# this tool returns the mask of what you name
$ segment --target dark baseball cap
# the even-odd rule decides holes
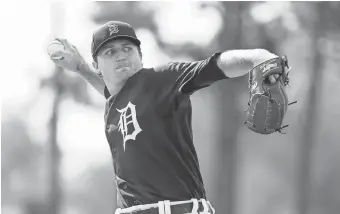
[[[101,47],[105,44],[112,40],[121,38],[129,40],[135,44],[139,47],[140,45],[140,40],[138,39],[132,26],[127,23],[122,22],[118,21],[109,21],[103,25],[98,28],[93,34],[91,49],[92,56],[95,61],[97,61],[95,59]]]

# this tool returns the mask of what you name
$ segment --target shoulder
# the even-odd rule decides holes
[[[175,76],[174,74],[178,72],[180,69],[180,63],[176,62],[171,62],[169,63],[160,65],[149,68],[144,68],[138,72],[134,79],[137,80],[141,81],[142,79],[159,78],[165,78],[173,76]]]
[[[166,72],[179,71],[182,66],[186,63],[182,62],[170,62],[165,64],[164,64],[157,66],[156,66],[153,68],[155,72],[164,72],[162,73]]]

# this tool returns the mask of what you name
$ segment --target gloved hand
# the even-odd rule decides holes
[[[264,62],[254,67],[249,73],[249,84],[250,96],[247,110],[245,110],[246,114],[246,118],[245,125],[251,130],[257,133],[266,134],[270,134],[277,131],[281,133],[281,130],[287,126],[281,126],[288,107],[288,97],[286,91],[286,87],[289,82],[288,76],[289,72],[288,61],[286,57],[283,57],[277,57]]]

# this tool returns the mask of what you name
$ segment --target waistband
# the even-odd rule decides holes
[[[168,201],[170,200],[160,201],[157,203],[141,205],[132,206],[127,208],[122,208],[124,209],[118,208],[115,212],[115,214],[124,214],[128,213],[137,214],[215,214],[215,210],[212,206],[210,202],[204,199],[196,200],[198,199],[192,199],[185,201]]]

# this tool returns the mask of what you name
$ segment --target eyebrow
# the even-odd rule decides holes
[[[107,44],[103,46],[102,49],[104,50],[105,49],[114,47],[114,45],[112,44]],[[127,43],[123,43],[122,46],[126,46],[131,45],[133,44]]]

